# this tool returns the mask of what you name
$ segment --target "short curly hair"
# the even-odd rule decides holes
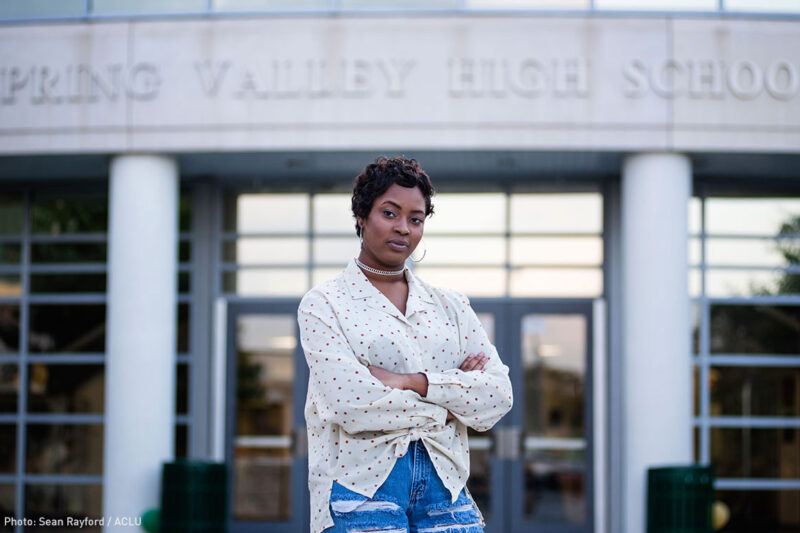
[[[366,219],[371,211],[374,201],[394,184],[409,188],[419,187],[425,201],[425,217],[430,216],[434,213],[431,198],[435,192],[429,177],[416,160],[399,156],[388,158],[384,156],[380,156],[364,168],[354,180],[351,208],[356,221],[355,226],[357,235],[361,237],[361,229],[358,223],[357,217]]]

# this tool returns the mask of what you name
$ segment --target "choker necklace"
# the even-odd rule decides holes
[[[363,263],[356,257],[355,260],[358,266],[363,269],[372,273],[385,276],[395,276],[403,274],[405,268],[395,271],[380,270],[368,266]]]

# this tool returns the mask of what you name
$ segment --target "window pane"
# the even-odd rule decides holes
[[[0,264],[5,265],[18,265],[21,261],[21,245],[13,243],[0,243]]]
[[[62,364],[49,365],[37,363],[29,365],[28,411],[32,413],[104,413],[104,365]]]
[[[32,244],[31,249],[31,259],[32,263],[105,263],[107,247],[106,243],[65,243],[61,244]]]
[[[800,275],[778,271],[758,270],[730,270],[708,269],[707,274],[707,295],[711,297],[723,298],[728,297],[744,297],[795,294],[800,294]]]
[[[689,265],[699,265],[702,260],[702,253],[701,240],[698,238],[692,238],[689,240],[688,253]]]
[[[20,314],[20,306],[17,304],[0,304],[0,354],[19,353]]]
[[[689,294],[691,298],[697,298],[701,296],[702,288],[702,271],[698,268],[690,268],[688,275],[689,275],[688,282],[689,290]]]
[[[24,213],[24,202],[21,194],[0,193],[0,235],[21,235],[23,229]],[[0,16],[4,16],[7,5],[12,2],[7,1],[0,4]],[[24,3],[33,3],[29,0]]]
[[[601,296],[603,291],[602,269],[573,269],[521,268],[511,271],[511,296],[516,297],[594,297]]]
[[[192,215],[193,217],[192,198],[190,191],[183,191],[180,196],[179,203],[179,232],[190,232],[192,229]]]
[[[716,469],[716,473],[719,478],[800,478],[800,464],[797,460],[797,454],[800,447],[800,429],[794,428],[771,429],[751,428],[711,428],[711,460]]]
[[[34,304],[30,306],[30,318],[29,351],[34,352],[92,352],[101,353],[105,351],[105,332],[106,306],[102,304],[89,304],[83,305],[77,304],[55,305]]]
[[[457,0],[340,0],[342,9],[357,9],[361,8],[376,9],[388,9],[392,8],[399,9],[452,9],[456,8],[458,4]]]
[[[206,6],[207,0],[92,0],[92,11],[95,13],[110,14],[147,13],[157,13],[195,11],[204,11]]]
[[[715,353],[784,354],[800,354],[800,307],[790,306],[741,305],[712,305],[710,311],[710,352]]]
[[[31,293],[69,293],[73,292],[78,293],[105,293],[106,289],[106,273],[92,274],[82,274],[60,273],[58,274],[32,274],[30,280]]]
[[[16,501],[16,489],[15,485],[7,484],[0,484],[0,516],[6,517],[7,516],[15,516],[16,508],[15,499]],[[10,526],[6,526],[0,525],[0,531],[7,532],[13,532],[14,528]]]
[[[426,267],[421,264],[414,271],[421,279],[434,286],[449,289],[456,290],[465,294],[469,297],[488,297],[503,296],[506,292],[506,271],[502,268],[444,268]]]
[[[506,220],[506,195],[499,193],[444,193],[433,196],[434,214],[425,221],[425,233],[431,235],[442,233],[488,232],[500,233],[505,232]]]
[[[330,0],[214,0],[214,9],[223,11],[248,10],[289,10],[326,9],[330,8]]]
[[[688,208],[689,224],[689,233],[693,235],[701,233],[702,208],[702,202],[699,198],[693,197],[689,200]]]
[[[352,235],[354,239],[358,239],[355,233],[355,219],[352,213],[350,194],[325,194],[314,196],[314,204],[313,227],[315,232],[321,234],[340,233],[348,235]]]
[[[0,473],[7,474],[12,474],[16,473],[17,441],[17,425],[13,424],[0,424]]]
[[[570,194],[515,194],[511,196],[511,231],[515,233],[525,232],[546,233],[602,233],[602,195],[595,193],[572,193]]]
[[[711,416],[777,416],[796,417],[800,415],[800,368],[719,367],[712,367],[710,371]]]
[[[102,475],[103,441],[103,426],[99,424],[61,424],[57,425],[43,424],[28,424],[27,429],[26,472],[33,474],[77,474]]]
[[[312,285],[315,286],[323,282],[331,279],[337,276],[344,268],[343,264],[341,268],[332,267],[334,268],[315,268],[312,273]]]
[[[179,303],[177,309],[177,338],[176,336],[177,346],[176,348],[178,353],[188,353],[190,350],[190,307],[189,303]]]
[[[25,516],[38,523],[40,518],[51,519],[66,519],[66,516],[95,519],[102,518],[102,485],[92,485],[75,484],[63,485],[49,485],[31,484],[25,486]],[[26,532],[46,533],[54,531],[52,526],[43,526],[34,528],[25,528]],[[79,530],[84,533],[101,533],[102,527],[88,526]]]
[[[0,297],[16,297],[21,296],[22,292],[21,279],[20,275],[6,274],[0,274]]]
[[[590,0],[466,0],[466,6],[470,9],[487,9],[491,10],[498,9],[589,9],[590,5]]]
[[[191,292],[191,276],[189,272],[179,272],[178,277],[178,289],[179,293],[187,293]]]
[[[183,459],[188,457],[188,428],[186,424],[176,424],[175,429],[175,442],[174,451],[176,459]]]
[[[306,239],[300,238],[239,238],[235,241],[223,242],[223,261],[235,263],[242,265],[253,265],[292,264],[307,263],[309,259],[308,252],[308,243]],[[317,258],[324,260],[328,258]]]
[[[795,0],[725,0],[724,5],[724,9],[728,11],[745,11],[767,13],[796,13],[800,12],[800,4]]]
[[[603,242],[601,237],[511,237],[511,265],[601,265],[603,261]]]
[[[459,264],[492,265],[501,266],[505,264],[506,258],[506,240],[502,237],[425,237],[419,244],[412,257],[417,260],[425,253],[421,263],[430,264]]]
[[[707,243],[707,264],[712,265],[730,265],[783,267],[798,264],[800,260],[800,239],[781,239],[777,240],[761,239],[718,239],[708,238]]]
[[[305,194],[239,194],[231,193],[226,196],[224,210],[224,230],[230,232],[277,232],[307,233],[309,229],[309,196]]]
[[[93,232],[106,232],[107,228],[108,203],[106,195],[98,194],[39,194],[34,197],[32,205],[32,232],[37,233],[42,233],[54,235],[63,234]]]
[[[176,373],[176,414],[182,415],[188,413],[189,399],[189,365],[184,363],[177,364]]]
[[[700,332],[700,317],[701,307],[698,302],[691,302],[691,318],[692,338],[693,354],[699,354],[700,350],[700,340],[699,336]]]
[[[731,513],[729,524],[723,529],[727,533],[750,533],[759,532],[792,533],[800,530],[800,490],[788,490],[782,491],[768,490],[736,491],[716,490],[715,497],[727,504]]]
[[[796,229],[797,223],[795,219],[800,213],[800,199],[709,198],[706,202],[706,232],[712,234],[777,235],[786,223],[788,226],[785,232],[800,233],[800,229]]]
[[[597,9],[622,10],[634,10],[638,11],[643,10],[690,11],[716,11],[718,4],[718,0],[595,0],[595,6]]]
[[[191,242],[183,240],[179,242],[178,251],[178,262],[191,262]]]
[[[19,387],[18,385],[19,373],[17,364],[5,364],[0,366],[0,413],[16,413],[17,409],[17,400]]]
[[[254,269],[234,272],[223,272],[223,291],[243,296],[301,296],[308,290],[307,275],[306,269],[280,269],[258,270]]]
[[[315,264],[341,264],[343,270],[346,264],[359,254],[360,250],[359,240],[355,236],[351,238],[335,238],[323,237],[313,239],[313,251]]]
[[[0,17],[6,18],[41,17],[61,17],[78,15],[82,15],[85,11],[86,0],[4,0],[0,5]]]

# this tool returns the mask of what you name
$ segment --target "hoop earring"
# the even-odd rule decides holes
[[[425,243],[424,240],[421,240],[421,243],[425,246],[423,252],[422,257],[416,260],[413,257],[409,256],[409,258],[412,262],[417,263],[421,262],[424,258],[427,252],[427,248]],[[416,249],[413,251],[416,252]]]

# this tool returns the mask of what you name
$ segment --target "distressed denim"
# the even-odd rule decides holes
[[[419,439],[411,443],[406,454],[398,458],[388,478],[371,498],[355,492],[334,481],[330,496],[330,507],[335,526],[325,529],[324,533],[398,533],[402,532],[423,533],[483,533],[482,517],[471,497],[463,488],[454,504],[449,492],[441,481],[423,444]]]

